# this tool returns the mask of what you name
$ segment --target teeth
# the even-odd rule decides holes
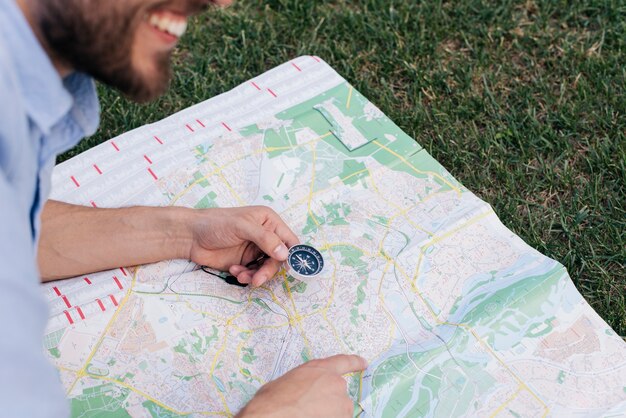
[[[180,38],[185,32],[187,27],[187,23],[185,19],[173,19],[167,16],[162,15],[158,14],[151,14],[149,20],[149,24],[158,29]]]

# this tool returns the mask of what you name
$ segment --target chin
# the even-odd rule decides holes
[[[120,90],[131,99],[140,103],[144,103],[156,99],[167,91],[169,87],[171,76],[171,70],[168,55],[167,60],[163,60],[153,65],[148,69],[134,70],[130,71],[133,75],[130,77],[132,80],[126,89],[122,88]]]

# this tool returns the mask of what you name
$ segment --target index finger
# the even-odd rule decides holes
[[[279,215],[276,215],[277,219],[275,220],[276,222],[275,230],[274,231],[279,238],[285,243],[288,248],[290,248],[300,243],[299,239],[295,234],[289,227],[282,219]]]
[[[353,372],[362,371],[368,367],[367,361],[363,358],[357,355],[338,354],[327,358],[316,360],[316,366],[323,368],[341,375]]]

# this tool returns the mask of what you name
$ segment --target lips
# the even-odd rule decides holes
[[[148,23],[154,28],[160,31],[173,36],[179,38],[185,33],[187,26],[187,21],[185,16],[180,14],[168,11],[156,11],[148,14]]]

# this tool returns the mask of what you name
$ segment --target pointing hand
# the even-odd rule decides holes
[[[356,355],[337,355],[323,359],[312,360],[290,371],[281,377],[261,387],[254,397],[237,416],[237,418],[263,418],[267,417],[278,418],[296,417],[305,418],[309,417],[342,418],[351,418],[353,414],[353,402],[348,395],[346,382],[342,375],[352,372],[363,371],[367,366],[366,360]]]

